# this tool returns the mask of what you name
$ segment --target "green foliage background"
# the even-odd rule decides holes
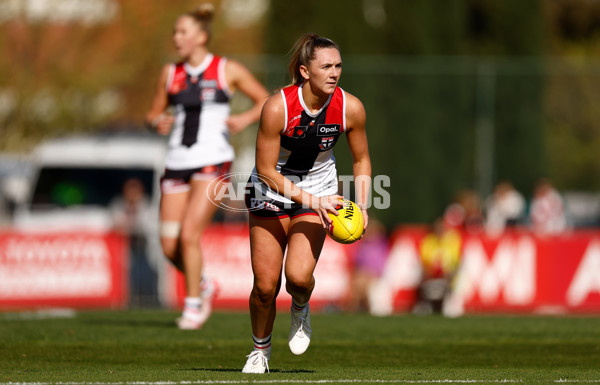
[[[386,20],[382,25],[371,25],[366,21],[363,1],[346,1],[342,12],[339,1],[321,2],[315,0],[296,3],[273,2],[266,37],[268,51],[286,52],[298,36],[308,31],[332,38],[341,46],[345,68],[340,86],[362,99],[367,111],[369,140],[375,174],[391,176],[391,209],[375,212],[385,222],[432,222],[461,188],[475,188],[483,195],[490,193],[491,184],[476,186],[476,121],[478,112],[480,71],[486,69],[491,72],[495,86],[490,96],[495,101],[484,118],[491,119],[495,128],[493,165],[486,171],[493,174],[492,180],[509,179],[521,190],[530,193],[537,178],[546,175],[547,156],[544,152],[542,126],[544,77],[538,63],[522,63],[521,55],[541,55],[543,43],[542,3],[510,1],[499,2],[437,1],[383,1]],[[351,173],[351,156],[338,147],[337,153],[341,172]],[[501,58],[515,58],[508,65]]]
[[[270,0],[267,13],[260,21],[244,27],[225,23],[222,6],[227,2],[214,0],[217,10],[211,50],[241,60],[273,91],[287,83],[287,54],[298,36],[310,31],[332,38],[341,46],[344,65],[341,87],[362,99],[367,111],[369,140],[375,175],[390,176],[391,208],[371,212],[390,226],[400,223],[433,221],[462,188],[474,189],[484,198],[499,180],[508,179],[529,198],[538,177],[549,176],[560,190],[597,191],[600,187],[600,113],[595,106],[599,98],[600,4],[582,0],[543,1],[493,0],[307,0],[300,2]],[[92,25],[11,20],[0,22],[0,133],[0,151],[25,153],[44,138],[66,133],[112,129],[139,129],[151,100],[161,66],[176,59],[171,48],[170,35],[175,17],[197,5],[198,1],[181,0],[173,1],[114,0],[120,8],[117,17],[109,24]],[[342,142],[335,148],[342,174],[350,173],[350,155]],[[238,150],[253,145],[256,126],[233,140]],[[97,108],[108,100],[116,108],[102,115]],[[490,127],[492,136],[482,145],[481,127]],[[244,99],[235,100],[235,108],[244,108]],[[13,105],[2,96],[12,95]]]

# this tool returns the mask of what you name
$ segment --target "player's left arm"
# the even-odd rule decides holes
[[[228,59],[225,65],[225,75],[228,86],[232,93],[238,90],[251,99],[254,104],[251,108],[241,113],[230,116],[226,122],[231,133],[237,133],[259,120],[261,111],[264,103],[269,96],[268,92],[265,88],[245,66],[236,61]]]
[[[364,217],[364,229],[368,224],[368,216],[367,212],[368,202],[371,186],[371,162],[368,148],[368,144],[366,130],[366,113],[363,105],[361,101],[353,95],[346,93],[346,134],[350,150],[353,160],[353,172],[355,184],[356,203],[362,210]]]

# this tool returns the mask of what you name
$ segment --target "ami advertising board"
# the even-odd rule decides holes
[[[483,235],[463,237],[460,267],[454,281],[452,295],[449,299],[454,315],[477,312],[596,313],[600,313],[600,231],[577,231],[551,237],[541,237],[526,231],[513,231],[493,239]],[[0,308],[55,306],[86,307],[126,307],[128,299],[128,258],[125,238],[117,233],[39,233],[27,234],[5,231],[0,233]],[[214,308],[247,310],[248,298],[252,285],[249,249],[248,228],[243,225],[233,226],[212,226],[205,235],[203,242],[206,272],[220,283],[220,293]],[[382,315],[411,311],[421,275],[419,245],[425,233],[424,228],[400,228],[392,234],[390,251],[383,274],[370,289],[371,312]],[[351,261],[352,246],[338,244],[327,238],[315,275],[317,283],[311,303],[318,309],[327,306],[343,306],[351,289],[352,272]],[[165,263],[167,279],[161,281],[166,306],[176,307],[181,305],[184,295],[182,275]],[[289,306],[289,297],[283,289],[277,303],[283,307]]]
[[[466,235],[462,237],[461,260],[457,273],[452,283],[452,295],[448,298],[452,314],[459,315],[465,312],[516,312],[559,313],[600,312],[600,232],[582,230],[555,236],[538,236],[528,231],[508,231],[494,238],[483,235]],[[385,314],[410,310],[415,300],[415,288],[420,281],[421,269],[419,254],[419,245],[425,233],[420,228],[401,228],[393,234],[393,243],[384,274],[372,290],[374,313]]]

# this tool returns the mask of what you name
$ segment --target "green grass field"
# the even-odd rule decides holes
[[[302,356],[293,356],[286,345],[290,314],[280,311],[273,336],[273,351],[270,363],[271,373],[262,375],[244,375],[240,371],[252,346],[248,314],[244,313],[215,313],[202,331],[178,331],[174,325],[175,311],[145,311],[81,312],[70,318],[38,319],[13,313],[0,314],[0,385],[20,383],[67,383],[74,385],[89,383],[112,383],[144,385],[182,384],[293,383],[400,383],[477,383],[516,382],[527,384],[566,383],[600,383],[600,317],[470,316],[456,319],[404,315],[380,318],[353,314],[312,314],[313,338],[309,350]]]

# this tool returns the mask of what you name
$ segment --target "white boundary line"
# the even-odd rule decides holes
[[[245,381],[235,380],[209,380],[187,381],[164,381],[148,382],[142,381],[120,382],[0,382],[0,385],[217,385],[221,384],[225,385],[234,384],[273,384],[277,383],[298,384],[340,384],[357,383],[355,384],[368,383],[399,384],[436,384],[440,383],[444,384],[497,383],[522,383],[524,380],[515,379],[481,380],[472,379],[458,380],[454,379],[430,380],[401,380],[355,379],[325,380],[249,380]],[[555,383],[600,383],[600,379],[596,380],[559,379],[551,381]],[[529,383],[547,383],[547,381],[526,381]]]

